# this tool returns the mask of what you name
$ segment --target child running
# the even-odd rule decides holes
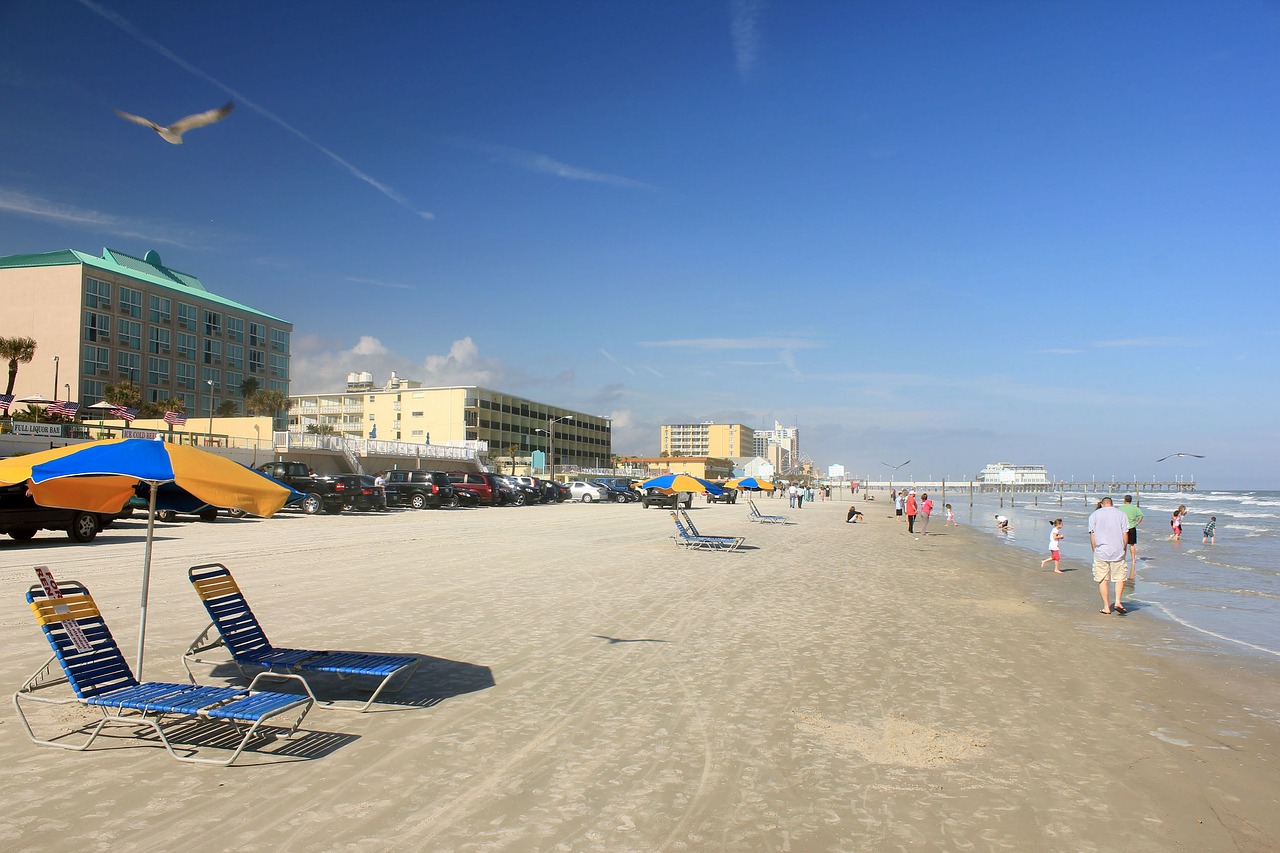
[[[945,526],[958,526],[958,522],[955,521],[952,507],[949,503],[945,504],[946,514],[947,517]]]
[[[1062,533],[1063,519],[1058,517],[1052,523],[1049,542],[1050,556],[1041,562],[1041,570],[1051,561],[1055,564],[1054,573],[1064,573],[1060,567],[1060,541],[1065,537]]]

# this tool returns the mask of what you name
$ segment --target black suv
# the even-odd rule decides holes
[[[416,470],[391,470],[383,472],[387,504],[394,506],[406,505],[418,509],[429,507],[456,506],[457,502],[454,487],[444,472]]]
[[[368,475],[342,474],[334,477],[334,490],[343,497],[343,508],[348,510],[353,509],[360,511],[386,511],[388,506],[384,487],[376,484],[375,478]]]
[[[729,488],[723,488],[722,493],[718,495],[712,494],[709,490],[706,494],[706,499],[708,503],[721,503],[736,504],[738,496],[738,490]]]
[[[340,513],[346,501],[344,495],[337,493],[335,479],[317,476],[304,462],[272,462],[259,466],[257,470],[303,493],[305,497],[297,504],[305,514],[315,514],[323,510],[328,513]]]
[[[654,506],[673,508],[682,505],[686,510],[692,506],[693,494],[689,492],[668,493],[656,488],[650,488],[644,490],[641,496],[641,502],[644,509]]]
[[[91,542],[99,532],[115,519],[115,515],[39,506],[26,493],[26,485],[20,484],[0,488],[0,533],[8,533],[14,540],[25,541],[32,539],[40,529],[65,531],[71,540],[81,543]]]

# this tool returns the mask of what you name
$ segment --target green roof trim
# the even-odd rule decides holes
[[[149,251],[144,259],[104,247],[101,258],[70,249],[38,254],[0,256],[0,269],[9,268],[60,266],[78,264],[128,277],[162,287],[190,297],[218,304],[292,326],[291,322],[209,292],[196,276],[166,267],[155,250]]]

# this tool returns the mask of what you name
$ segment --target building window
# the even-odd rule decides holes
[[[170,350],[171,333],[169,329],[160,328],[155,326],[149,326],[149,352],[153,354],[169,354]]]
[[[216,312],[204,310],[203,314],[204,318],[204,335],[220,335],[222,332],[222,316],[220,312]]]
[[[212,380],[212,387],[216,389],[221,389],[221,371],[216,368],[209,368],[203,368],[202,381],[206,384]]]
[[[106,342],[110,340],[111,318],[107,315],[89,311],[85,315],[84,337],[85,341],[102,341]]]
[[[105,381],[91,380],[87,379],[82,382],[82,400],[102,400],[105,395]]]
[[[141,379],[141,357],[139,353],[122,352],[117,352],[117,372],[119,376],[128,380],[132,383],[136,380]]]
[[[196,376],[196,365],[182,362],[175,363],[175,371],[176,383],[179,388],[194,389]]]
[[[249,326],[249,346],[266,346],[266,329],[265,325],[250,321]]]
[[[164,358],[148,357],[148,384],[153,385],[164,384],[168,384],[170,372],[170,360]]]
[[[196,356],[197,336],[182,332],[177,332],[177,353],[178,357],[191,360],[195,360]]]
[[[227,335],[229,339],[243,342],[244,336],[245,322],[243,318],[227,316]]]
[[[228,371],[226,374],[226,387],[236,396],[242,396],[241,387],[244,381],[244,374],[237,372]]]
[[[197,328],[197,310],[195,306],[182,303],[178,304],[178,321],[180,326],[195,332]]]
[[[154,403],[167,403],[170,398],[174,396],[171,392],[165,389],[152,387],[147,389],[146,395],[149,402]]]
[[[239,345],[228,344],[227,351],[227,367],[231,369],[243,370],[244,364],[244,347]]]
[[[105,347],[86,345],[83,348],[83,372],[86,378],[109,373],[109,350]]]
[[[111,285],[107,282],[91,278],[86,278],[86,306],[93,308],[109,308],[111,303]]]
[[[249,355],[249,372],[252,374],[258,374],[265,373],[265,352],[258,350],[250,350]]]
[[[277,352],[287,354],[289,351],[289,342],[290,336],[289,332],[284,330],[272,329],[270,333],[271,337],[271,349]]]
[[[151,295],[149,299],[150,308],[149,313],[149,321],[155,323],[171,323],[171,300],[167,298]]]
[[[188,413],[194,413],[196,404],[196,399],[194,394],[180,392],[175,396],[182,402],[183,410]]]
[[[270,376],[275,379],[287,380],[289,377],[289,360],[287,356],[283,356],[272,354],[270,357]]]
[[[214,340],[205,339],[204,344],[203,360],[205,364],[221,364],[221,342]]]
[[[120,345],[136,350],[141,350],[141,338],[142,324],[138,321],[121,319],[118,323],[118,333]]]
[[[143,296],[142,291],[122,286],[119,289],[120,312],[134,318],[140,319],[142,315],[142,310]]]

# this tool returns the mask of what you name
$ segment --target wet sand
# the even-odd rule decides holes
[[[931,535],[914,541],[882,502],[863,503],[866,524],[844,524],[845,503],[811,503],[799,512],[765,499],[761,511],[787,514],[795,524],[751,525],[744,506],[694,504],[693,517],[703,533],[748,536],[741,553],[688,553],[673,546],[668,512],[631,506],[578,505],[170,524],[158,528],[148,631],[147,679],[183,681],[180,653],[208,621],[184,574],[188,565],[218,560],[229,565],[275,644],[423,654],[423,669],[403,692],[362,715],[316,709],[295,741],[275,740],[229,769],[178,764],[160,748],[114,737],[83,754],[30,745],[9,704],[0,713],[0,845],[11,850],[865,851],[870,850],[1257,851],[1280,849],[1280,664],[1231,656],[1186,643],[1178,628],[1144,613],[1104,617],[1084,565],[1062,576],[1038,571],[1039,560],[934,517]],[[129,659],[136,641],[143,522],[130,520],[85,548],[44,532],[30,545],[0,542],[0,683],[13,690],[47,658],[48,649],[21,597],[39,563],[90,586]],[[45,734],[92,716],[73,710],[35,715]],[[203,668],[206,684],[234,681],[233,668]],[[328,694],[354,698],[361,692],[320,678]]]

